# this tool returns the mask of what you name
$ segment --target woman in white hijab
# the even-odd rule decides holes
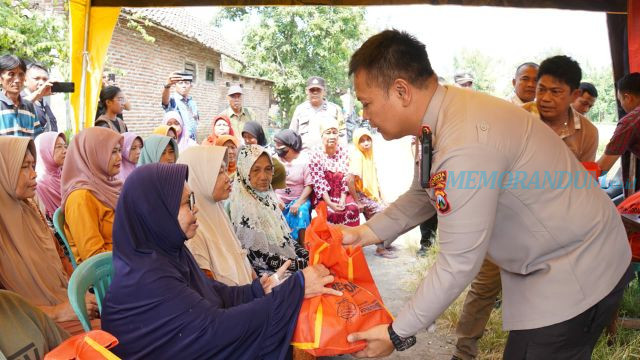
[[[227,171],[227,148],[219,146],[205,147],[196,146],[188,148],[181,155],[178,162],[189,166],[189,172],[188,183],[194,194],[198,208],[198,222],[199,226],[195,237],[186,242],[198,265],[207,275],[230,286],[236,286],[250,284],[255,276],[247,257],[247,252],[243,250],[223,208],[223,201],[228,198],[231,191],[231,184]]]

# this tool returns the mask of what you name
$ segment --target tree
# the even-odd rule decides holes
[[[473,89],[495,95],[496,73],[495,65],[497,61],[477,50],[472,50],[464,49],[454,56],[453,61],[455,72],[468,71],[474,76]]]
[[[69,65],[68,43],[68,27],[66,18],[59,16],[47,16],[36,10],[35,6],[27,0],[0,0],[0,54],[12,54],[31,61],[39,62],[48,67],[58,66],[63,71],[67,69]]]
[[[350,88],[350,81],[347,74],[348,62],[351,55],[369,34],[364,22],[365,10],[360,8],[318,6],[320,7],[271,7],[249,8],[224,8],[215,20],[219,24],[221,19],[234,20],[243,19],[248,27],[243,38],[243,49],[246,59],[245,67],[241,71],[249,75],[263,77],[274,81],[274,95],[279,104],[280,116],[276,121],[278,126],[287,126],[295,106],[306,100],[305,85],[307,78],[314,76],[321,76],[326,80],[327,94],[330,101],[339,102],[336,90]]]
[[[600,67],[598,68],[587,65],[583,70],[583,81],[590,82],[595,86],[598,92],[598,97],[588,114],[587,114],[592,121],[597,122],[612,122],[614,123],[618,121],[618,114],[616,98],[616,89],[615,91],[612,69],[609,67]]]

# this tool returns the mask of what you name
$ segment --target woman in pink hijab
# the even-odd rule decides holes
[[[140,156],[144,143],[143,139],[138,135],[132,132],[128,132],[123,134],[124,138],[123,142],[122,157],[122,166],[118,175],[118,177],[123,183],[132,171],[136,168],[138,160]]]
[[[183,120],[180,114],[176,111],[167,111],[164,116],[164,123],[172,128],[176,131],[177,137],[176,142],[177,140],[179,151],[181,152],[192,146],[199,145],[194,140],[189,137],[186,131],[184,131],[185,125]]]
[[[93,127],[84,130],[74,137],[69,147],[62,173],[62,207],[64,211],[65,219],[64,230],[75,259],[79,263],[96,254],[112,250],[112,229],[116,205],[123,182],[116,176],[120,173],[122,159],[121,152],[123,145],[123,136],[107,128]]]
[[[65,134],[61,132],[46,132],[36,138],[36,144],[38,155],[38,167],[37,196],[44,206],[45,214],[48,219],[52,219],[55,211],[61,204],[61,182],[62,167],[65,159],[67,146],[67,140]]]

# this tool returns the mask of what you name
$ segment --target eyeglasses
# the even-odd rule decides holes
[[[191,192],[189,195],[188,204],[190,211],[194,212],[195,205],[196,199],[195,201],[195,196],[194,192]]]

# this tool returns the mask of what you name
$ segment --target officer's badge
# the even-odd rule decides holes
[[[429,187],[434,189],[435,205],[437,210],[442,214],[448,213],[450,209],[450,205],[447,198],[446,188],[447,176],[447,171],[443,170],[438,172],[432,176],[429,182]]]

